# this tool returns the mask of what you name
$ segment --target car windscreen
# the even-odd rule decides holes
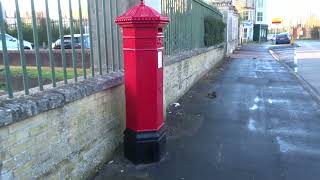
[[[286,34],[280,34],[276,36],[278,37],[276,38],[287,38],[289,36]]]
[[[71,37],[64,37],[64,42],[67,43],[71,43]],[[80,43],[80,38],[78,37],[74,37],[74,43]]]
[[[11,36],[7,34],[4,36],[6,36],[6,40],[9,40],[16,39]]]

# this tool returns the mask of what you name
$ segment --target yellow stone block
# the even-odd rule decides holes
[[[48,124],[44,123],[46,124],[42,124],[32,128],[29,130],[30,136],[35,136],[47,130],[48,128]]]
[[[26,142],[18,144],[10,148],[10,153],[13,155],[17,155],[28,150],[30,146],[31,148],[32,144],[32,141],[26,141]]]
[[[13,172],[15,177],[18,177],[21,178],[25,176],[23,174],[29,173],[27,172],[30,171],[33,165],[32,161],[30,161],[28,162],[14,170],[14,172]]]

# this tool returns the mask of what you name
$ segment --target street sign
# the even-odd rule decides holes
[[[281,19],[283,18],[273,18],[272,20],[272,24],[281,24],[283,20]]]
[[[248,20],[243,22],[244,28],[253,28],[253,22]]]

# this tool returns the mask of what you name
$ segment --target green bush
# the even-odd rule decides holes
[[[6,87],[5,83],[0,81],[0,91],[3,90],[5,90],[5,86]]]
[[[223,19],[218,19],[214,17],[206,17],[204,20],[205,29],[204,42],[206,47],[212,46],[220,43],[224,42],[224,38],[225,24],[222,20]]]

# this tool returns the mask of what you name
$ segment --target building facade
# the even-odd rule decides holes
[[[240,27],[241,37],[242,42],[256,41],[258,42],[267,40],[268,27],[267,10],[267,0],[236,0],[236,7],[239,12],[241,15],[241,23]]]
[[[254,33],[253,40],[256,41],[267,41],[268,26],[267,17],[267,0],[256,0],[256,11],[255,16]]]
[[[241,38],[242,42],[254,41],[253,40],[254,30],[254,26],[256,18],[256,0],[237,0],[237,9],[238,9],[240,14],[241,14],[242,23],[241,24]]]

